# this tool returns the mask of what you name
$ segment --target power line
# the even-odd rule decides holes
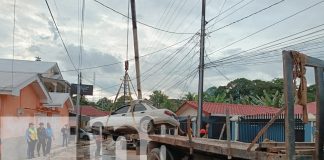
[[[196,45],[192,47],[190,51],[178,62],[179,64],[172,68],[172,70],[166,74],[167,75],[163,77],[159,82],[154,85],[155,87],[150,90],[154,90],[154,88],[156,88],[160,86],[161,88],[160,84],[163,82],[166,83],[167,79],[167,77],[171,76],[174,72],[176,68],[177,68],[181,65],[179,65],[184,59],[188,57],[188,56],[198,44],[197,42]],[[193,55],[195,55],[194,53]],[[185,62],[184,64],[186,64]]]
[[[83,34],[84,22],[85,6],[85,0],[83,0],[82,5],[81,15],[81,19],[80,34],[80,47],[79,62],[79,68],[78,68],[79,70],[82,66],[82,60],[83,56],[82,58],[83,54],[82,56],[83,52]]]
[[[219,28],[211,31],[208,33],[210,34],[214,32],[218,31],[225,28],[237,23],[242,21],[255,15],[260,13],[273,7],[283,2],[284,2],[284,0],[280,0],[282,1],[277,2],[266,7],[253,13],[242,18],[230,23]]]
[[[185,44],[180,48],[174,52],[175,53],[171,56],[168,56],[164,58],[164,59],[160,61],[156,64],[154,65],[150,68],[144,72],[143,73],[143,74],[147,73],[155,67],[160,64],[166,60],[166,62],[164,63],[153,73],[144,78],[143,81],[144,81],[150,77],[155,73],[157,73],[158,70],[162,70],[162,68],[166,66],[169,62],[170,64],[170,60],[172,63],[175,59],[175,55],[176,57],[179,53],[183,52],[182,51],[185,47],[187,45],[190,43],[194,37],[192,37],[192,39],[191,39]]]
[[[167,30],[172,26],[170,25],[174,24],[173,22],[179,22],[178,26],[174,27],[177,28],[173,31],[177,32],[180,29],[182,29],[182,31],[186,31],[188,29],[186,28],[181,28],[186,20],[190,15],[191,13],[197,5],[199,1],[200,0],[197,0],[197,1],[189,11],[189,12],[185,14],[187,16],[183,18],[181,18],[181,21],[176,21],[176,17],[178,17],[178,13],[177,15],[173,12],[171,13],[171,7],[168,11],[166,15],[166,17],[167,17],[170,12],[171,18],[165,18],[164,20],[168,20],[166,21],[161,22],[161,29],[163,25],[164,26],[168,26]],[[166,35],[165,34],[161,36],[162,32],[158,32],[158,34],[155,34],[151,37],[154,37],[154,40],[149,43],[149,48],[154,48],[154,47],[159,45],[158,43],[154,43],[154,41],[158,38],[156,37],[160,37],[159,40],[163,40],[164,39]],[[173,10],[175,11],[180,11],[179,7],[178,7]],[[173,36],[167,39],[169,39],[174,38],[172,37],[176,35],[171,35]],[[163,24],[162,26],[163,22],[167,22],[164,25]],[[170,20],[171,22],[173,23],[169,24]],[[176,16],[172,16],[172,15],[176,15]],[[170,6],[172,7],[174,5]],[[181,2],[180,0],[179,2]],[[173,4],[175,3],[171,3]],[[152,45],[153,44],[155,45]]]
[[[302,31],[285,37],[278,39],[262,45],[234,54],[231,55],[224,58],[219,59],[210,63],[211,64],[221,63],[228,62],[232,60],[233,62],[242,60],[243,57],[239,55],[243,53],[249,53],[247,52],[258,48],[260,48],[257,50],[253,52],[257,52],[254,54],[248,55],[244,55],[244,57],[251,57],[256,56],[258,57],[262,55],[265,55],[267,52],[261,54],[257,53],[258,52],[256,51],[261,51],[268,48],[284,44],[286,42],[291,42],[291,41],[300,39],[303,40],[300,42],[292,45],[284,46],[285,48],[298,45],[300,44],[304,44],[312,41],[317,40],[324,37],[324,36],[321,36],[322,34],[317,35],[309,37],[305,37],[308,36],[323,30],[323,29],[316,31],[303,35],[296,37],[292,39],[289,39],[285,41],[281,42],[279,42],[278,41],[288,38],[293,36],[304,32],[309,31],[309,29]],[[278,43],[268,46],[265,45],[272,44],[273,42],[277,42]],[[308,38],[313,38],[309,40]],[[263,46],[267,46],[265,47],[263,47]],[[205,64],[208,65],[210,65],[209,64]],[[301,39],[302,38],[303,38],[305,39]],[[278,48],[281,49],[283,48]],[[277,48],[276,50],[278,50]],[[321,37],[318,37],[319,36]]]
[[[217,18],[221,15],[223,8],[225,5],[227,1],[228,0],[224,0],[222,5],[221,6],[219,13],[217,14],[218,15],[212,18],[208,21],[207,22],[207,23]],[[240,1],[242,2],[245,0]],[[234,5],[233,4],[233,6],[234,6]]]
[[[15,36],[16,20],[16,0],[14,0],[13,20],[13,24],[12,37],[13,35],[12,44],[13,42],[12,51],[12,61],[11,66],[12,72],[11,77],[12,75],[11,79],[12,77],[11,81],[12,79],[12,86],[13,88],[14,78],[14,73],[13,75],[14,70],[14,66],[15,52]]]
[[[62,43],[66,53],[72,65],[73,65],[74,71],[78,72],[76,67],[72,60],[72,59],[68,51],[64,41],[62,37],[59,29],[57,25],[51,10],[47,0],[45,0],[47,7],[51,16],[51,17],[56,29]]]
[[[254,1],[256,0],[251,0],[242,6],[238,8],[232,12],[228,14],[222,18],[217,21],[216,21],[211,25],[206,28],[208,29],[212,27],[218,23],[219,22],[229,17],[238,11],[242,9],[250,4]],[[217,16],[208,21],[208,23],[214,19],[219,17],[221,15],[225,13],[230,10],[236,6],[236,4],[234,5]],[[241,1],[237,3],[238,4],[244,1],[244,0]]]
[[[189,37],[188,37],[184,39],[173,44],[163,48],[147,54],[140,56],[139,56],[140,58],[143,57],[149,56],[160,52],[167,49],[175,46],[183,42],[184,42],[189,39],[193,37],[191,36]],[[119,64],[122,64],[123,62],[124,61],[120,61],[116,62],[113,62],[115,63],[101,65],[90,67],[81,68],[80,70],[86,70],[99,68],[111,66]],[[69,69],[71,70],[66,70],[60,72],[66,72],[75,71],[73,70]],[[131,60],[135,60],[133,57],[132,59],[128,59]]]
[[[215,68],[219,74],[223,77],[225,77],[223,78],[229,82],[231,81],[227,76],[216,67]],[[211,60],[208,56],[207,54],[206,56],[209,61],[210,63],[211,61]]]
[[[295,16],[312,8],[324,2],[324,1],[319,1],[321,2],[318,2],[299,11],[294,13],[295,14],[289,15],[289,16],[282,19],[263,28],[255,32],[244,37],[229,44],[221,48],[214,51],[207,55],[211,55],[232,45],[244,40],[252,36],[265,30],[278,24]]]
[[[150,28],[164,32],[174,34],[195,34],[193,33],[188,33],[182,32],[184,33],[175,32],[162,29],[152,26],[137,20],[136,22]],[[126,15],[106,5],[99,1],[95,0],[94,1],[106,8],[116,13],[129,19],[131,19],[131,17],[129,17]]]
[[[236,55],[237,56],[241,54],[255,49],[260,48],[267,45],[277,42],[278,42],[285,39],[298,35],[302,33],[304,33],[320,27],[324,26],[324,24],[320,24],[320,25],[313,27],[307,29],[290,35],[280,38],[264,44],[258,46],[245,51],[239,52],[240,53],[230,55],[226,57],[222,58],[216,61],[221,61],[228,60],[233,57],[234,59]],[[318,31],[317,31],[310,33],[306,35],[299,36],[299,37],[303,37],[313,33],[318,33]],[[275,45],[270,45],[272,46],[265,47],[267,48]],[[324,30],[322,29],[320,30],[319,31],[320,31]],[[287,41],[292,41],[290,40],[289,40]],[[282,43],[281,41],[280,44]],[[296,39],[295,37],[294,39]]]
[[[311,41],[313,40],[309,40],[307,41],[301,42],[293,45],[287,46],[285,46],[281,48],[274,49],[272,50],[259,53],[257,52],[253,55],[256,55],[253,57],[258,57],[253,59],[252,59],[254,63],[255,61],[256,60],[265,60],[270,58],[273,57],[280,56],[278,55],[271,56],[268,54],[272,53],[276,53],[279,50],[284,50],[284,49],[292,46],[297,45]],[[248,58],[254,56],[252,55],[250,56],[240,57],[239,59],[230,61],[225,61],[221,63],[210,63],[206,65],[206,68],[210,67],[211,65],[211,67],[222,66],[231,64],[235,62],[240,62],[244,60],[244,58]],[[265,57],[260,57],[260,55],[265,55]],[[324,38],[324,36],[320,37],[323,38]],[[307,51],[305,48],[304,51]],[[317,39],[319,38],[314,38]]]
[[[126,44],[126,61],[128,61],[128,56],[129,42],[129,18],[127,20],[127,28],[126,41],[127,41]],[[128,5],[127,10],[128,8],[127,13],[127,17],[129,17],[130,3],[130,0],[128,0]]]

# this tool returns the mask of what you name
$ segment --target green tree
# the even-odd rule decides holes
[[[274,94],[270,95],[272,94],[267,93],[267,91],[265,90],[262,92],[264,93],[263,96],[250,96],[251,99],[253,104],[257,105],[270,106],[279,108],[283,106],[283,95],[278,93],[280,92],[278,91]]]
[[[195,101],[196,99],[195,100],[196,94],[194,93],[189,92],[181,99],[188,101]]]
[[[85,96],[81,96],[80,99],[80,105],[90,105],[94,103],[91,103],[91,102],[87,100]],[[72,100],[74,104],[75,105],[76,105],[77,97],[78,96],[74,96],[73,95]]]
[[[153,104],[153,105],[159,108],[161,105],[162,104],[168,100],[168,96],[166,95],[161,91],[156,90],[152,92],[154,93],[148,97],[150,97],[149,101],[150,100]]]
[[[125,105],[125,99],[127,104],[128,101],[132,101],[133,100],[132,97],[128,96],[123,97],[125,96],[123,95],[121,96],[118,98],[117,98],[116,102],[114,102],[112,106],[112,110],[115,110]]]
[[[253,82],[247,79],[243,78],[238,78],[240,79],[236,79],[227,84],[227,88],[229,89],[229,94],[232,95],[234,101],[239,101],[240,97],[243,96],[247,96],[252,95],[253,91],[252,88],[254,87]]]
[[[102,110],[109,111],[111,108],[113,104],[111,99],[110,101],[107,97],[104,97],[100,99],[96,102],[96,107]]]
[[[208,96],[207,101],[210,102],[224,103],[228,103],[229,100],[228,99],[226,93],[219,93],[221,94],[217,94],[216,96]]]
[[[310,85],[309,87],[308,85],[307,94],[307,98],[308,102],[312,102],[316,100],[316,86],[314,85]]]

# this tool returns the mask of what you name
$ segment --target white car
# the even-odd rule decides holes
[[[152,105],[149,101],[145,100],[136,100],[132,101],[130,105],[121,107],[115,111],[109,116],[100,117],[89,120],[89,126],[93,129],[97,129],[102,127],[104,132],[117,136],[122,135],[131,134],[135,134],[139,132],[144,132],[149,134],[153,133],[159,129],[161,125],[165,125],[166,129],[178,129],[179,123],[176,117],[176,114],[171,111],[167,109],[158,109]]]
[[[93,136],[94,138],[93,134],[86,131],[81,128],[79,130],[79,134],[81,139],[89,141],[89,140],[93,140]]]

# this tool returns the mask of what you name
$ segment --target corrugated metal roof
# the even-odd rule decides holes
[[[73,105],[73,103],[70,97],[69,93],[63,93],[53,92],[49,92],[49,94],[51,98],[52,102],[48,104],[45,105],[48,107],[63,107],[64,103],[68,100],[72,103],[70,104]]]
[[[215,103],[208,102],[204,102],[203,105],[203,111],[205,114],[220,115],[225,115],[226,113],[225,114],[226,109],[230,109],[229,110],[230,115],[252,115],[261,114],[272,113],[276,113],[280,110],[277,108],[265,106],[246,105],[236,104]],[[182,105],[182,107],[188,104],[192,107],[196,109],[198,109],[198,105],[197,102],[191,101],[187,101],[186,103]]]
[[[93,117],[97,117],[106,116],[110,113],[107,111],[103,111],[96,108],[92,106],[84,105],[82,105],[81,108],[82,108],[81,111],[81,115],[86,116]],[[77,112],[76,109],[76,107],[73,112],[75,114]]]
[[[316,115],[316,102],[310,102],[312,103],[308,103],[307,106],[307,112],[310,113],[314,115]],[[295,114],[302,114],[303,112],[302,106],[298,105],[296,105],[295,108]]]
[[[6,90],[11,91],[12,89],[17,87],[27,81],[31,79],[36,79],[34,78],[38,75],[37,74],[29,73],[12,73],[14,74],[7,72],[0,72],[0,78],[1,76],[0,85],[0,91],[2,90]],[[13,80],[12,78],[13,76]]]
[[[57,65],[55,62],[34,61],[22,60],[15,60],[12,62],[12,59],[0,59],[0,72],[7,72],[7,71],[11,72],[12,70],[12,64],[13,62],[13,70],[14,72],[31,73],[45,73]]]

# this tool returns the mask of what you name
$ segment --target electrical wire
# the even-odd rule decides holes
[[[15,36],[16,20],[16,0],[14,0],[13,15],[13,23],[12,38],[13,36],[12,43],[12,55],[11,70],[12,72],[11,77],[12,87],[14,87],[14,67],[15,51]]]
[[[144,26],[160,31],[167,33],[174,34],[195,34],[193,33],[188,33],[182,32],[184,33],[170,31],[155,27],[151,25],[149,25],[140,21],[137,20],[136,22],[143,25]],[[106,5],[99,1],[95,0],[94,0],[95,2],[108,9],[116,13],[129,19],[133,19],[130,17],[129,17],[126,15]]]
[[[51,17],[56,29],[62,43],[66,53],[74,69],[74,72],[75,70],[78,74],[78,71],[74,63],[73,62],[68,50],[63,39],[60,31],[55,20],[49,5],[47,0],[45,0],[47,7],[49,11]]]
[[[208,54],[209,55],[211,55],[215,53],[228,47],[233,45],[250,37],[263,31],[280,23],[293,17],[310,9],[324,2],[324,1],[319,1],[321,2],[318,2],[301,10],[294,13],[280,20],[265,27],[244,37],[229,44]]]
[[[146,55],[139,56],[139,58],[140,58],[152,55],[160,52],[173,47],[183,42],[184,42],[189,39],[193,37],[191,36],[189,37],[188,37],[184,39],[173,44],[163,48],[150,53],[144,54]],[[85,67],[80,69],[81,70],[86,70],[99,68],[111,66],[123,63],[122,61],[117,61],[119,62],[113,62],[115,63],[101,65],[89,67]],[[70,69],[68,70],[60,71],[62,72],[66,72],[75,71]],[[132,59],[128,59],[131,60],[135,60],[133,57]]]
[[[228,24],[218,28],[209,32],[209,34],[213,33],[220,30],[228,27],[235,24],[240,22],[253,16],[258,14],[271,8],[285,1],[286,0],[281,0],[281,1],[274,3],[262,9],[255,12],[244,17],[232,22]]]

